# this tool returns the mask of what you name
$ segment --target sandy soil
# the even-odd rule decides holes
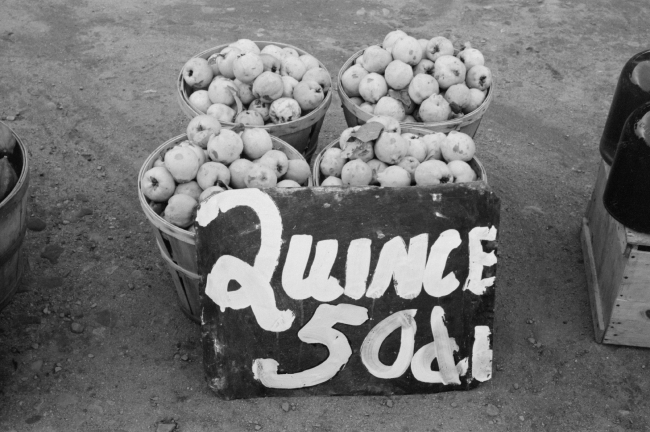
[[[646,349],[595,343],[578,231],[600,160],[598,144],[621,67],[632,55],[648,47],[650,11],[645,0],[614,1],[397,1],[357,2],[333,0],[327,2],[242,0],[238,2],[47,0],[38,3],[8,0],[0,3],[0,118],[27,142],[31,156],[29,215],[46,223],[44,231],[29,230],[26,241],[30,270],[17,296],[0,314],[0,431],[44,431],[215,431],[599,431],[650,430],[650,351]],[[241,38],[291,43],[312,53],[325,64],[333,76],[355,51],[380,41],[394,27],[420,38],[445,35],[459,41],[467,40],[483,50],[496,78],[497,93],[475,137],[492,188],[502,200],[495,320],[493,379],[470,391],[418,396],[273,398],[224,402],[213,395],[204,382],[199,327],[180,312],[171,280],[137,199],[137,173],[146,157],[163,142],[184,132],[187,120],[177,104],[174,83],[184,61],[199,51]],[[334,140],[346,126],[338,97],[334,98],[320,136],[321,146]],[[71,331],[72,322],[83,325],[81,333]]]

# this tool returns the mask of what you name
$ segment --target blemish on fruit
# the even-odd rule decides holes
[[[174,159],[178,160],[183,159],[183,155],[179,153],[178,153],[174,155]]]

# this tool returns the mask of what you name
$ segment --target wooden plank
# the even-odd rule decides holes
[[[603,342],[605,343],[623,345],[645,347],[650,347],[650,301],[643,302],[636,300],[629,301],[619,298],[616,302]]]
[[[592,315],[592,322],[594,326],[594,333],[596,341],[600,343],[602,341],[605,330],[605,325],[603,319],[601,296],[597,276],[597,270],[595,264],[591,239],[591,234],[589,228],[587,219],[583,217],[583,222],[581,234],[582,248],[586,274],[587,284]]]
[[[621,283],[620,289],[617,298],[629,301],[636,301],[644,303],[650,302],[650,253],[638,249],[638,245],[631,249],[628,259],[627,264]]]
[[[246,189],[226,191],[201,204],[197,217],[197,251],[199,272],[204,283],[202,331],[205,369],[210,388],[223,399],[272,396],[436,393],[442,391],[471,389],[491,377],[497,237],[500,201],[484,183],[470,186],[459,185],[401,188],[340,188]]]
[[[591,240],[601,299],[603,318],[604,324],[610,321],[613,306],[616,299],[627,261],[626,255],[629,251],[629,247],[626,243],[624,229],[621,224],[614,220],[604,208],[602,198],[606,182],[607,165],[601,162],[592,197],[592,202],[587,217],[591,234]]]

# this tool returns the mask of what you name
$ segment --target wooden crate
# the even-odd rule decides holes
[[[596,341],[602,343],[643,347],[650,347],[650,235],[644,234],[631,230],[612,218],[603,205],[603,195],[610,167],[603,160],[598,171],[596,183],[583,221],[581,238]]]

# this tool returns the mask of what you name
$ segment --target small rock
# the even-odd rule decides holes
[[[176,423],[172,422],[173,423],[160,423],[157,425],[156,432],[173,432],[176,428]]]
[[[514,383],[514,384],[513,386],[515,390],[516,388],[516,390],[520,388],[518,387],[520,387],[518,383]]]
[[[88,406],[87,409],[90,413],[91,412],[98,414],[102,414],[104,413],[104,409],[99,405],[95,403]]]
[[[86,216],[89,216],[93,214],[93,212],[91,209],[87,208],[82,208],[78,210],[75,215],[77,219],[80,219]]]
[[[34,415],[25,420],[26,425],[27,424],[32,424],[36,423],[42,419],[42,416],[40,415]]]
[[[619,410],[618,413],[622,416],[628,416],[630,413],[630,411],[626,410]]]
[[[78,193],[75,197],[75,199],[82,202],[86,202],[89,201],[87,195],[80,193]]]
[[[259,425],[255,425],[255,430],[259,430],[258,431],[262,429],[262,426],[258,424]]]
[[[455,408],[459,405],[455,402],[452,402],[451,405],[452,408]]]
[[[78,398],[75,396],[70,394],[64,393],[55,398],[55,403],[60,407],[64,407],[76,404],[78,402]]]
[[[365,8],[362,8],[358,10],[357,9],[356,14],[357,16],[361,16],[365,15],[366,11]]]
[[[519,420],[523,422],[525,420],[524,416],[519,416]]]
[[[390,408],[394,407],[393,406],[393,401],[389,399],[389,400],[386,401],[386,406]]]
[[[59,366],[56,366],[54,369],[54,373],[57,373],[61,371],[63,369]]]
[[[183,354],[181,357],[181,360],[186,361],[190,360],[189,359],[189,356],[187,354]]]
[[[88,354],[88,358],[93,359],[95,356],[92,354]]]
[[[84,332],[85,327],[81,324],[77,322],[72,322],[71,326],[70,327],[72,332],[78,334],[80,334]]]
[[[52,264],[57,264],[59,256],[63,253],[64,249],[58,245],[52,244],[46,246],[41,252],[40,256],[48,260]]]
[[[290,410],[290,406],[289,403],[285,402],[281,404],[281,406],[284,411],[287,412]]]
[[[387,16],[386,17],[390,15],[390,11],[388,9],[384,8],[383,7],[382,12],[383,16]]]
[[[39,344],[38,343],[34,343],[30,346],[35,350],[39,348]]]
[[[486,413],[490,416],[494,417],[499,415],[500,411],[499,410],[496,406],[492,404],[488,404],[486,407]]]
[[[536,342],[537,341],[533,338],[531,337],[527,339],[529,343],[533,344],[533,346]]]
[[[43,365],[43,360],[39,359],[31,363],[30,368],[31,370],[35,372],[39,372],[41,369]]]
[[[42,219],[34,217],[30,217],[27,221],[27,227],[29,230],[38,232],[43,231],[46,227],[46,223]]]

